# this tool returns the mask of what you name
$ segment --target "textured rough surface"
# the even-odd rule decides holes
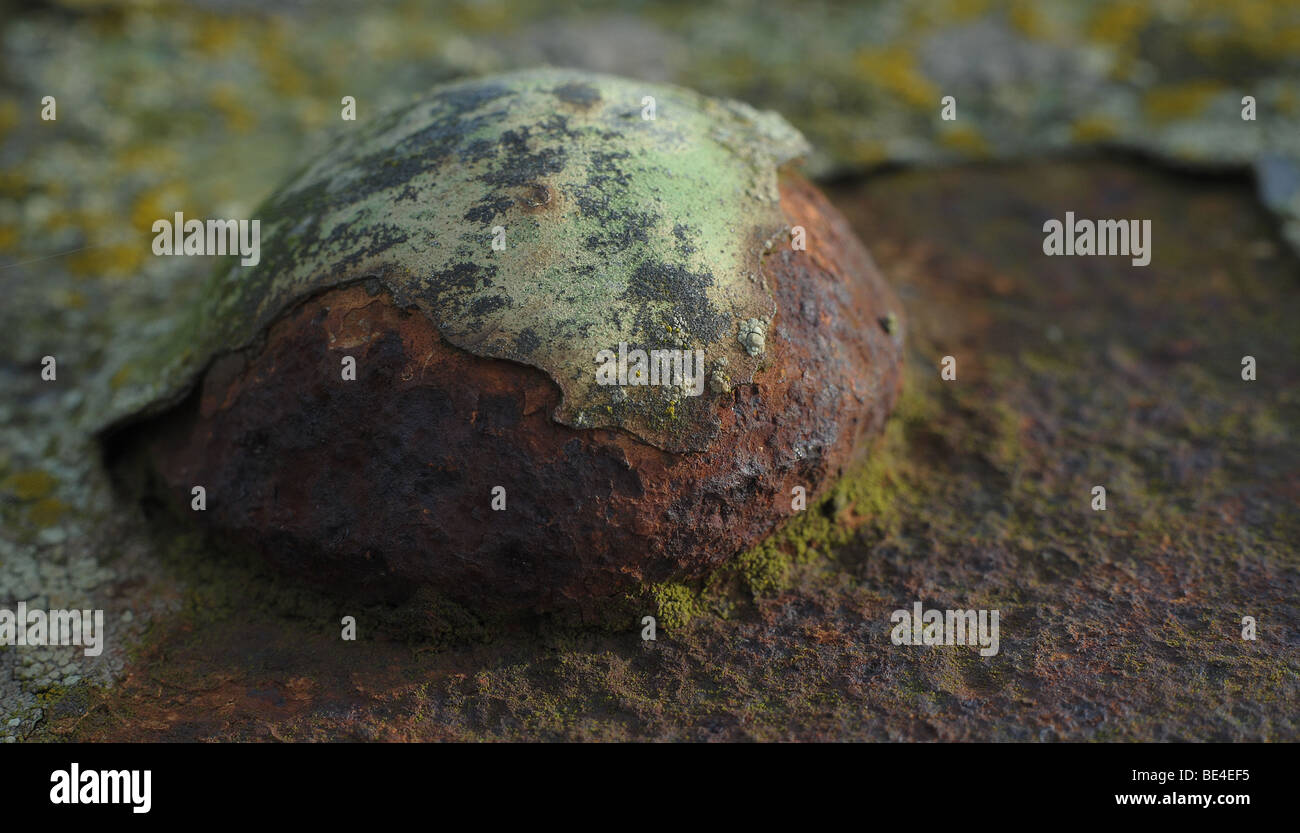
[[[597,0],[565,8],[516,0],[380,3],[70,1],[20,4],[0,18],[0,481],[0,600],[102,607],[114,632],[99,659],[69,648],[0,650],[0,740],[28,737],[772,737],[1296,738],[1295,514],[1296,412],[1281,399],[1220,409],[1212,399],[1241,393],[1231,380],[1176,366],[1137,436],[1128,422],[1129,368],[1153,345],[1167,357],[1263,350],[1296,390],[1297,269],[1279,247],[1300,245],[1300,6],[1292,2],[1188,0],[884,0],[867,4]],[[199,541],[165,534],[112,495],[91,432],[105,414],[153,399],[159,379],[144,349],[183,321],[213,265],[207,258],[152,258],[150,222],[180,209],[189,217],[248,217],[301,162],[327,150],[337,136],[450,80],[546,63],[679,84],[780,112],[811,140],[810,173],[848,175],[903,161],[916,166],[1137,150],[1142,163],[1124,171],[1048,166],[1060,178],[1043,188],[1044,166],[884,177],[861,186],[869,211],[857,228],[908,303],[911,379],[888,438],[862,539],[842,545],[832,568],[732,611],[714,609],[649,652],[628,645],[633,619],[611,636],[538,625],[482,645],[474,621],[454,619],[457,642],[392,643],[363,626],[364,654],[338,645],[336,603],[300,599],[296,583],[233,568]],[[1027,433],[1030,465],[1015,483],[1081,464],[1125,472],[1150,509],[1174,485],[1157,463],[1170,458],[1226,507],[1173,513],[1100,539],[1126,559],[1110,584],[1094,568],[1079,530],[1046,524],[1078,508],[1072,496],[1020,491],[1006,514],[1019,414],[1032,410],[1052,426]],[[1092,261],[1052,262],[1076,288],[1065,295],[1016,260],[1041,241],[1018,225],[1023,199],[1061,217],[1063,184],[1151,198],[1136,207],[1097,202],[1099,213],[1147,211],[1156,223],[1156,261],[1137,279]],[[941,653],[892,653],[877,644],[880,603],[950,586],[962,605],[971,587],[993,587],[1042,611],[991,670]],[[931,377],[934,358],[952,352],[946,332],[985,352],[1017,357],[991,367],[987,386],[944,392]],[[1213,598],[1265,611],[1268,638],[1249,645],[1231,642]],[[1152,157],[1199,169],[1248,172],[1230,183],[1152,175]],[[1066,360],[1050,340],[1019,349],[1048,320],[1082,332]],[[59,355],[60,382],[42,384],[36,371],[43,354]],[[342,95],[357,97],[358,123],[339,122]],[[36,104],[56,94],[58,122],[42,122]],[[955,95],[958,120],[940,121],[938,98]],[[1184,421],[1185,432],[1165,441],[1156,419]],[[661,594],[666,608],[692,607],[677,587]],[[1239,118],[1244,94],[1258,98],[1258,121]],[[1129,335],[1151,332],[1154,341],[1123,349]],[[1081,439],[1100,439],[1087,458],[1072,449]],[[875,498],[907,485],[886,511]],[[45,473],[48,493],[27,488]],[[1024,543],[1009,556],[1002,537]]]
[[[688,385],[616,387],[598,384],[592,361],[604,350],[702,350],[711,366],[722,364],[735,382],[750,381],[760,358],[736,343],[745,321],[770,322],[775,307],[760,265],[765,248],[782,229],[776,169],[806,152],[805,140],[776,114],[758,112],[739,102],[710,99],[680,88],[573,71],[536,70],[443,86],[418,102],[367,122],[312,162],[254,214],[262,224],[262,260],[247,268],[233,256],[205,290],[188,327],[149,351],[166,362],[159,369],[158,400],[166,401],[216,354],[248,345],[289,306],[322,290],[366,277],[384,287],[400,307],[417,307],[436,323],[441,338],[469,352],[523,363],[544,370],[563,391],[554,418],[574,427],[614,426],[671,451],[703,450],[719,430],[714,402],[684,393]]]
[[[1154,172],[1129,164],[1094,162],[900,173],[830,191],[908,304],[908,342],[905,391],[868,468],[850,472],[820,507],[812,504],[773,541],[738,560],[740,590],[721,582],[663,588],[602,628],[545,617],[503,624],[443,605],[423,604],[400,611],[358,607],[360,642],[338,641],[338,602],[304,594],[251,559],[243,566],[215,557],[193,536],[158,538],[166,569],[190,587],[184,612],[156,623],[120,685],[76,694],[80,704],[50,718],[38,736],[63,739],[460,740],[752,739],[1294,741],[1299,738],[1300,448],[1300,328],[1300,269],[1242,179],[1210,180]],[[1088,215],[1147,216],[1156,227],[1157,255],[1146,268],[1098,264],[1098,259],[1026,257],[1041,245],[1040,224],[1064,201]],[[889,613],[918,599],[933,607],[996,607],[1002,611],[1001,651],[989,659],[969,649],[893,646]],[[959,382],[940,381],[936,361],[949,353],[959,357]],[[1112,500],[1105,514],[1088,509],[1092,484],[1106,483]],[[661,616],[658,643],[641,643],[639,616]],[[1239,358],[1248,351],[1261,361],[1258,382],[1241,381]],[[1246,614],[1261,623],[1256,642],[1239,636]]]
[[[396,303],[377,280],[316,294],[275,324],[260,347],[221,358],[180,411],[138,427],[166,495],[185,514],[192,484],[204,484],[210,506],[196,518],[297,574],[337,587],[411,588],[425,583],[472,607],[490,607],[493,601],[548,607],[610,596],[640,582],[700,575],[759,540],[791,513],[793,487],[801,486],[812,499],[863,450],[861,439],[879,431],[899,392],[903,329],[886,332],[885,320],[901,321],[901,308],[841,216],[804,180],[789,178],[782,185],[783,222],[807,229],[806,251],[779,244],[764,259],[763,270],[776,298],[776,317],[765,342],[765,365],[750,383],[737,382],[706,400],[720,431],[705,451],[677,454],[660,450],[621,430],[571,428],[553,420],[560,392],[546,375],[524,365],[470,354],[447,343],[424,311]],[[357,361],[357,381],[339,380],[340,359],[347,354]],[[490,509],[492,490],[505,487],[507,511]]]

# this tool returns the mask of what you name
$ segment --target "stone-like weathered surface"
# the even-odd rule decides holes
[[[688,624],[670,625],[663,605],[658,643],[640,642],[638,617],[657,610],[647,599],[607,631],[540,618],[509,628],[450,610],[415,611],[386,624],[382,607],[361,609],[362,641],[349,647],[338,640],[336,601],[304,599],[297,584],[204,555],[198,541],[167,542],[168,564],[194,588],[184,615],[160,622],[121,686],[92,694],[87,707],[51,721],[42,737],[83,739],[506,740],[727,739],[1293,741],[1300,736],[1297,651],[1300,518],[1300,329],[1300,270],[1243,180],[1202,180],[1099,162],[899,173],[830,191],[909,306],[907,385],[873,464],[793,523],[776,544],[793,556],[797,545],[832,557],[750,562],[741,595],[677,593],[697,614]],[[1157,254],[1145,269],[1119,259],[1042,257],[1040,223],[1064,203],[1088,216],[1152,217]],[[892,645],[890,612],[919,599],[933,607],[996,607],[1002,612],[1000,653],[984,659],[973,649]],[[957,382],[940,381],[936,361],[949,353],[960,360]],[[1089,489],[1100,482],[1110,489],[1108,512],[1091,512]],[[1240,379],[1240,356],[1259,358],[1259,380]],[[1241,639],[1241,616],[1261,624],[1257,641]]]
[[[295,574],[331,586],[390,591],[428,585],[472,607],[588,604],[646,581],[700,575],[759,540],[791,513],[792,488],[801,485],[812,499],[863,451],[862,438],[879,431],[900,390],[902,309],[845,222],[811,185],[790,177],[781,190],[785,223],[807,229],[807,251],[778,244],[761,266],[777,311],[755,379],[699,397],[720,429],[705,450],[686,453],[665,452],[622,430],[572,428],[553,419],[561,393],[546,375],[522,364],[473,355],[450,344],[425,312],[396,303],[378,281],[352,284],[314,296],[273,325],[261,347],[223,357],[207,372],[199,392],[175,413],[137,427],[169,499],[184,513],[193,483],[207,488],[209,508],[195,517]],[[339,380],[340,358],[352,355],[359,369],[356,382]],[[496,486],[506,488],[507,510],[494,512],[489,502]]]

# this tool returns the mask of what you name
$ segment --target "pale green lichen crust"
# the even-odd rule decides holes
[[[778,168],[806,152],[805,140],[778,116],[674,87],[574,71],[540,69],[442,86],[424,99],[359,126],[297,175],[254,215],[262,222],[262,257],[256,266],[222,265],[171,353],[185,353],[182,341],[194,338],[194,349],[172,368],[182,387],[216,353],[246,345],[295,302],[327,288],[362,279],[374,280],[400,304],[427,312],[448,342],[475,354],[525,363],[547,372],[564,394],[553,418],[573,427],[618,427],[671,452],[706,448],[718,425],[712,390],[692,398],[678,385],[624,387],[625,397],[596,381],[597,353],[620,348],[702,350],[707,362],[726,359],[731,384],[751,382],[760,356],[736,339],[743,326],[770,324],[776,309],[761,268],[763,243],[783,226],[777,183]],[[154,391],[154,402],[176,392]]]

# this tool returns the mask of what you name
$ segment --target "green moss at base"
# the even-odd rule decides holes
[[[842,476],[823,495],[764,540],[702,579],[654,584],[630,596],[654,608],[660,626],[670,629],[686,626],[692,619],[710,613],[725,613],[739,600],[774,596],[789,587],[794,569],[830,557],[867,526],[886,536],[898,532],[902,517],[896,507],[900,498],[913,496],[915,489],[907,475],[907,439],[910,427],[925,420],[929,407],[917,385],[908,384],[895,414],[865,461]]]

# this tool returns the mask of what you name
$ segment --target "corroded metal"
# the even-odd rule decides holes
[[[313,296],[278,318],[254,347],[224,355],[211,366],[193,398],[118,443],[142,446],[165,500],[187,516],[190,485],[205,484],[210,503],[197,520],[293,574],[318,584],[388,595],[427,585],[476,607],[579,607],[647,582],[703,574],[756,543],[795,512],[790,498],[798,486],[813,500],[867,447],[865,439],[880,430],[899,393],[902,359],[901,307],[846,223],[811,185],[795,177],[781,180],[784,220],[808,229],[808,252],[777,243],[764,260],[777,314],[765,340],[764,363],[749,383],[726,383],[734,361],[714,366],[707,402],[720,428],[704,450],[670,453],[623,430],[574,428],[552,419],[562,393],[545,373],[524,364],[471,354],[447,342],[429,316],[401,304],[377,281],[348,284]],[[356,381],[339,379],[344,355],[356,360]]]
[[[214,277],[191,335],[198,339],[191,369],[203,368],[213,354],[248,344],[291,305],[316,293],[362,279],[377,280],[399,306],[419,308],[435,323],[442,338],[473,354],[525,363],[544,371],[563,391],[553,418],[567,426],[621,428],[668,451],[701,450],[719,430],[714,406],[673,386],[630,386],[621,397],[595,381],[593,358],[604,349],[701,349],[710,361],[728,360],[728,375],[738,383],[752,380],[760,354],[736,341],[742,326],[765,327],[775,311],[763,274],[761,245],[783,226],[776,185],[778,167],[804,153],[805,141],[777,115],[673,87],[573,71],[545,70],[490,77],[441,87],[424,101],[374,120],[307,166],[256,213],[262,222],[263,256],[256,267],[232,266]]]

